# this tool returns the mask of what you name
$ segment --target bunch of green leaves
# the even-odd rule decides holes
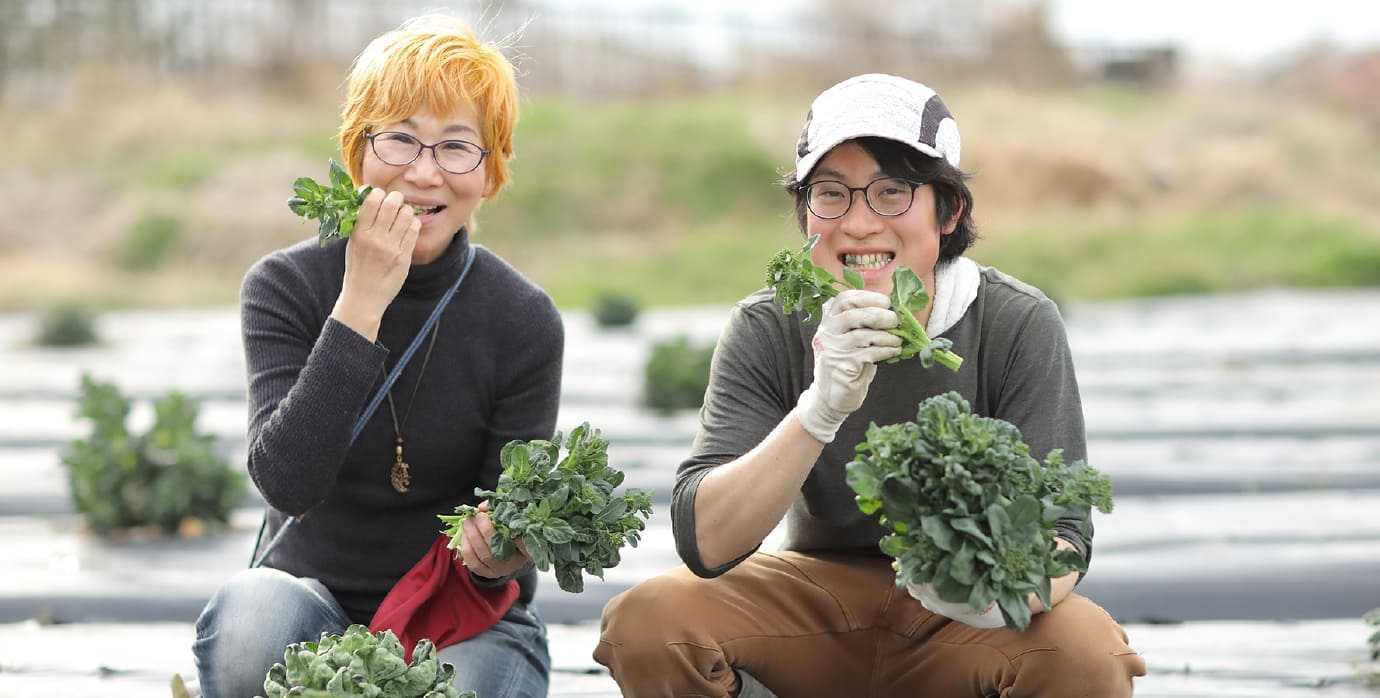
[[[1370,658],[1373,660],[1380,660],[1380,629],[1369,635],[1368,641],[1370,652]],[[1376,608],[1369,611],[1364,615],[1363,620],[1369,625],[1373,627],[1380,627],[1380,608]]]
[[[619,564],[621,547],[626,543],[636,547],[651,511],[650,495],[634,487],[617,496],[613,490],[623,482],[624,474],[608,465],[607,446],[599,431],[584,423],[572,430],[564,443],[566,454],[561,456],[561,433],[556,433],[553,440],[512,441],[505,445],[500,455],[503,470],[495,491],[476,488],[476,494],[489,502],[488,509],[496,531],[488,543],[496,557],[507,560],[513,553],[520,538],[530,558],[541,572],[554,567],[559,587],[569,592],[580,593],[584,586],[582,570],[603,579],[603,571]],[[440,515],[447,527],[441,532],[453,538],[449,547],[457,549],[464,522],[479,512],[474,506],[463,505],[456,508],[455,515]]]
[[[686,334],[656,341],[652,346],[643,370],[643,404],[652,410],[664,413],[701,408],[707,387],[715,344],[704,344],[692,342]]]
[[[1372,663],[1380,660],[1380,630],[1376,630],[1368,637],[1369,656]],[[1374,608],[1366,613],[1363,617],[1364,622],[1370,626],[1380,628],[1380,608]],[[1369,685],[1373,687],[1380,686],[1380,671],[1374,668],[1362,672],[1363,676]]]
[[[356,189],[348,173],[331,158],[329,162],[329,184],[323,185],[308,177],[299,177],[293,184],[294,196],[287,201],[292,212],[304,218],[319,220],[318,242],[322,246],[332,237],[348,238],[357,220],[359,207],[372,188],[367,184]]]
[[[845,288],[862,289],[866,285],[861,276],[851,268],[843,267],[844,281],[840,282],[827,270],[813,263],[810,252],[819,239],[818,235],[810,237],[799,251],[780,250],[768,264],[766,284],[775,290],[775,301],[787,313],[803,311],[807,322],[818,322],[822,314],[823,305]],[[944,338],[931,339],[914,315],[928,306],[929,298],[922,280],[907,266],[896,266],[893,271],[890,307],[898,315],[899,325],[889,331],[903,340],[901,354],[887,362],[891,363],[917,356],[924,367],[929,368],[938,363],[954,371],[960,369],[963,359],[951,351],[952,342]]]
[[[61,303],[45,310],[41,316],[38,330],[35,339],[35,344],[42,347],[74,347],[94,345],[98,342],[95,313],[89,308],[83,305],[72,303]]]
[[[870,425],[865,442],[857,446],[855,459],[846,466],[846,480],[864,514],[880,514],[880,522],[892,532],[880,541],[881,551],[896,559],[897,585],[931,584],[943,601],[967,603],[977,611],[997,600],[1009,628],[1021,631],[1028,626],[1031,614],[1027,599],[1032,591],[1050,608],[1050,580],[1075,571],[1086,571],[1086,562],[1075,550],[1055,550],[1055,521],[1066,516],[1080,520],[1085,534],[1091,534],[1091,508],[1109,512],[1113,504],[1110,478],[1083,462],[1065,463],[1060,450],[1051,451],[1042,465],[1032,456],[1017,427],[1006,421],[973,414],[967,401],[953,391],[921,401],[915,421],[884,426]]]
[[[365,696],[371,698],[477,698],[474,691],[459,692],[453,687],[454,665],[437,660],[435,644],[424,638],[416,644],[410,664],[400,641],[389,629],[372,634],[366,626],[356,624],[348,627],[343,634],[322,633],[319,642],[290,643],[284,651],[284,662],[272,665],[265,678],[264,688],[267,698],[298,696],[306,698],[342,698],[348,696]]]
[[[230,467],[227,460],[216,452],[214,437],[196,432],[199,403],[185,394],[172,390],[154,401],[154,422],[145,434],[130,434],[126,424],[132,402],[112,383],[98,381],[84,373],[81,378],[78,417],[91,421],[90,435],[70,441],[62,456],[74,504],[92,530],[101,533],[153,524],[168,533],[175,532],[186,518],[220,526],[226,524],[233,509],[242,499],[246,486],[244,474]]]

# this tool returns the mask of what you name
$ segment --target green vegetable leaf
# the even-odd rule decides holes
[[[1009,628],[1023,631],[1031,621],[1028,599],[1032,593],[1048,606],[1051,579],[1086,569],[1086,561],[1074,550],[1055,549],[1056,521],[1065,516],[1082,517],[1081,523],[1090,527],[1090,510],[1111,511],[1111,479],[1082,461],[1065,463],[1060,452],[1052,451],[1041,464],[1032,457],[1017,428],[1009,422],[973,414],[967,401],[953,391],[921,401],[914,421],[868,428],[866,440],[857,446],[854,460],[845,467],[845,481],[853,488],[860,511],[876,516],[890,532],[878,542],[883,553],[895,559],[898,586],[931,583],[942,600],[967,603],[978,611],[997,601]]]
[[[373,187],[367,185],[356,188],[348,173],[332,159],[328,161],[328,186],[323,185],[308,177],[298,177],[293,184],[294,196],[288,199],[288,206],[293,213],[305,219],[319,220],[318,235],[319,245],[324,246],[328,239],[335,237],[348,238],[352,232],[358,216],[358,208]]]
[[[453,686],[454,666],[448,663],[438,663],[431,640],[421,639],[414,648],[412,664],[406,662],[402,644],[390,630],[372,633],[364,625],[351,625],[340,635],[323,633],[319,642],[292,643],[286,647],[284,661],[270,668],[265,678],[264,689],[267,697],[294,696],[333,698],[348,696],[418,698],[429,696],[459,698],[463,695],[475,698],[473,691],[459,694]]]
[[[844,267],[844,281],[840,282],[827,270],[813,263],[810,252],[820,239],[818,235],[809,238],[798,251],[781,250],[769,261],[765,283],[775,291],[774,300],[786,313],[803,312],[807,323],[819,322],[825,302],[838,295],[841,286],[862,290],[866,283],[854,269]],[[951,351],[952,342],[943,338],[931,339],[914,315],[928,305],[929,297],[920,278],[909,267],[899,266],[892,271],[893,286],[890,298],[890,308],[898,314],[899,325],[888,332],[903,339],[901,354],[888,363],[919,356],[922,366],[928,368],[938,364],[958,372],[963,359]]]
[[[616,566],[620,560],[619,549],[625,545],[636,545],[651,511],[650,494],[631,488],[618,495],[613,492],[623,481],[624,473],[608,465],[607,443],[598,431],[585,423],[573,428],[564,440],[558,432],[553,440],[511,441],[499,452],[503,469],[496,491],[476,490],[477,495],[488,500],[495,533],[488,543],[497,558],[508,559],[516,549],[516,541],[521,538],[534,565],[542,571],[554,568],[558,583],[563,590],[575,593],[583,591],[583,572],[602,577],[603,571]],[[444,535],[451,537],[450,547],[455,549],[465,521],[478,512],[473,506],[462,505],[451,515],[440,515]]]

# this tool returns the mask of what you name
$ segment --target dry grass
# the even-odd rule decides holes
[[[295,97],[236,84],[173,84],[127,74],[93,70],[73,82],[66,94],[39,108],[0,108],[17,144],[0,168],[0,311],[75,300],[98,306],[166,306],[232,303],[243,271],[264,252],[314,234],[284,207],[293,176],[324,171],[324,158],[333,154],[336,85],[323,81]],[[964,167],[979,174],[973,183],[983,238],[977,252],[999,254],[1004,245],[1047,238],[1049,247],[1129,228],[1148,235],[1200,217],[1278,209],[1303,210],[1380,238],[1380,136],[1364,118],[1241,87],[1197,86],[1141,94],[1098,89],[1056,94],[977,86],[945,94],[964,131]],[[515,186],[491,206],[490,217],[504,224],[477,236],[573,303],[589,297],[600,274],[570,275],[576,266],[606,263],[686,266],[688,278],[715,266],[714,260],[686,260],[675,255],[731,255],[735,227],[746,235],[781,230],[790,239],[786,200],[773,181],[761,181],[761,191],[704,195],[702,181],[677,181],[661,162],[696,164],[683,143],[665,142],[666,152],[637,153],[641,166],[610,157],[610,170],[598,170],[599,146],[581,153],[582,160],[542,169],[561,150],[579,110],[631,120],[617,129],[580,122],[579,137],[606,141],[612,155],[641,117],[636,104],[614,113],[589,104],[557,103],[549,114],[572,120],[519,144]],[[727,100],[738,120],[723,120],[724,99],[704,107],[721,128],[743,130],[742,147],[760,149],[754,156],[787,166],[806,100],[773,100],[757,95]],[[150,214],[171,217],[179,223],[177,235],[158,270],[142,273],[119,268],[117,253]],[[534,226],[526,214],[543,203],[543,191],[578,191]],[[741,278],[756,276],[754,259],[745,259]],[[713,244],[689,245],[695,236],[713,232]],[[630,276],[657,284],[655,268]],[[668,191],[680,191],[678,202],[659,199]],[[760,254],[760,245],[747,244],[741,254]],[[691,293],[705,283],[686,278]],[[671,111],[699,108],[683,102]]]
[[[1065,100],[995,89],[963,95],[955,111],[963,114],[965,164],[981,175],[972,183],[986,229],[1008,234],[1044,228],[1030,223],[1040,216],[1068,224],[1104,226],[1159,219],[1175,219],[1279,205],[1300,205],[1329,218],[1340,218],[1380,232],[1380,178],[1377,134],[1366,131],[1363,123],[1350,115],[1284,102],[1257,90],[1207,86],[1132,97],[1137,103],[1127,108],[1104,107],[1089,99]]]

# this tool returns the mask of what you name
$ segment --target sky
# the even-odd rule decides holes
[[[1305,2],[1268,0],[1049,0],[1051,26],[1055,34],[1070,44],[1139,45],[1173,43],[1196,58],[1246,64],[1265,62],[1325,39],[1345,49],[1367,48],[1380,49],[1380,3],[1373,0],[1309,0]]]
[[[1051,27],[1056,36],[1071,46],[1113,48],[1173,44],[1191,58],[1246,66],[1263,64],[1324,39],[1346,48],[1380,48],[1380,0],[989,0],[1014,5],[1043,1],[1049,6]],[[593,3],[611,9],[641,13],[665,12],[688,18],[738,18],[746,21],[769,22],[817,0],[597,0]],[[848,7],[843,0],[838,0],[840,9]],[[561,0],[548,0],[558,7]]]

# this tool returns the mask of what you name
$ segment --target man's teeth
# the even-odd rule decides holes
[[[869,254],[848,254],[844,255],[844,262],[846,266],[858,269],[880,269],[890,262],[894,257],[893,253],[873,253]]]

